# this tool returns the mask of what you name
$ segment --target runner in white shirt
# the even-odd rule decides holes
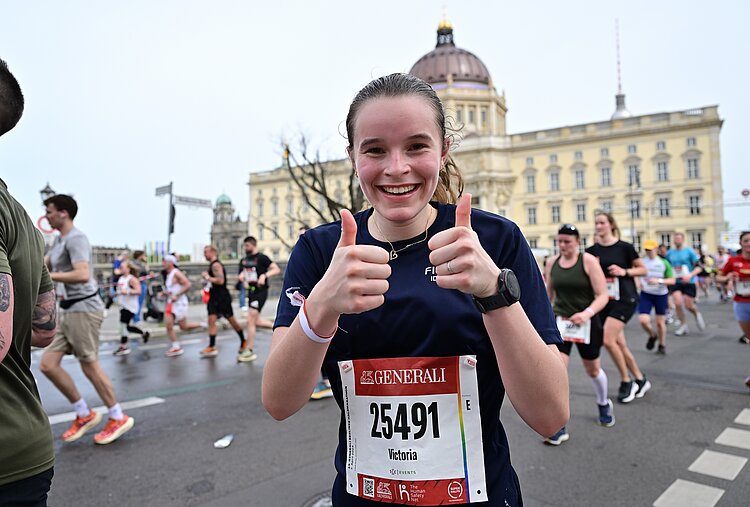
[[[177,260],[175,256],[171,255],[166,255],[163,259],[163,266],[166,273],[166,289],[169,299],[165,313],[166,315],[166,329],[171,342],[171,345],[165,354],[169,357],[180,356],[184,352],[177,338],[174,328],[175,321],[183,332],[202,327],[200,323],[191,323],[187,321],[188,303],[187,292],[191,289],[191,284],[183,272],[175,267]]]
[[[120,306],[120,320],[119,324],[120,336],[120,346],[112,354],[119,356],[130,354],[130,349],[128,345],[128,333],[131,332],[141,335],[144,343],[148,342],[150,335],[149,331],[144,331],[135,325],[131,325],[131,321],[138,312],[139,304],[139,296],[141,292],[141,284],[137,277],[131,273],[138,272],[136,266],[130,261],[125,261],[120,265],[121,274],[116,287],[117,301]]]
[[[641,279],[641,290],[638,309],[640,324],[649,336],[646,345],[647,350],[653,350],[657,340],[659,342],[657,354],[666,354],[665,343],[667,331],[666,322],[666,315],[669,295],[667,286],[675,283],[671,264],[666,259],[659,257],[656,253],[657,243],[653,240],[646,240],[643,245],[647,255],[643,260],[647,270],[646,276]],[[650,312],[655,310],[656,333],[651,325]]]

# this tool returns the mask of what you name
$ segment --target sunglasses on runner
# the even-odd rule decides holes
[[[579,231],[578,230],[575,225],[569,224],[565,224],[558,230],[558,234],[568,235],[572,235],[576,237],[580,237]]]

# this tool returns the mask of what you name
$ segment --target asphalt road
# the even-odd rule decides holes
[[[91,434],[70,445],[57,440],[55,477],[50,496],[50,506],[82,506],[132,505],[153,506],[301,506],[330,489],[334,474],[332,460],[337,435],[338,411],[332,399],[311,402],[289,420],[279,423],[266,414],[260,403],[260,380],[270,340],[270,331],[259,331],[256,349],[260,357],[254,364],[235,363],[238,340],[230,331],[219,336],[220,357],[205,360],[197,356],[205,338],[197,334],[185,337],[186,354],[178,358],[165,358],[166,340],[158,339],[141,348],[137,342],[129,356],[113,357],[114,341],[102,344],[102,365],[112,377],[120,401],[142,402],[145,406],[125,410],[137,420],[134,429],[110,446],[95,446]],[[727,429],[750,431],[750,426],[734,422],[741,412],[750,408],[750,395],[742,381],[750,372],[750,347],[737,344],[738,330],[729,305],[709,303],[702,306],[709,328],[678,339],[670,332],[667,357],[660,357],[644,350],[645,337],[633,319],[627,328],[628,339],[640,365],[654,386],[644,398],[627,405],[615,405],[616,425],[609,429],[595,425],[596,408],[592,390],[575,351],[571,363],[571,439],[559,447],[549,447],[519,419],[507,399],[501,416],[510,440],[513,463],[520,477],[526,506],[649,506],[660,498],[660,505],[750,506],[750,466],[742,466],[735,479],[722,479],[688,470],[705,450],[750,459],[750,439],[728,447],[715,441]],[[57,421],[72,409],[61,394],[36,370],[45,409]],[[662,496],[670,486],[683,493],[677,479],[723,491],[718,503],[701,500],[701,493],[687,493],[687,502],[669,503],[670,495]],[[75,360],[63,361],[91,406],[101,404],[82,375]],[[615,397],[619,378],[605,353],[603,364],[610,378],[610,394]],[[229,448],[215,449],[212,443],[228,433],[235,436]],[[59,436],[70,422],[56,422],[52,432]],[[714,468],[727,469],[721,460]]]

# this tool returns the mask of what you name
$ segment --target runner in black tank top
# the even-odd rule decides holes
[[[601,368],[599,356],[602,343],[602,328],[598,313],[606,306],[608,298],[604,274],[596,258],[588,253],[579,254],[580,244],[579,230],[573,225],[567,224],[560,228],[557,238],[560,254],[549,259],[545,267],[545,278],[547,282],[547,289],[564,343],[557,346],[567,367],[573,343],[575,343],[583,362],[586,373],[591,378],[597,400],[599,425],[610,427],[615,424],[612,402],[607,397],[608,385],[606,373]],[[554,435],[545,439],[545,443],[551,445],[559,445],[570,437],[564,427]]]
[[[211,245],[204,248],[205,259],[210,262],[208,271],[202,273],[205,283],[209,284],[209,298],[207,303],[208,321],[209,345],[200,352],[201,357],[207,358],[218,356],[218,350],[216,346],[217,324],[218,318],[222,317],[226,318],[239,337],[240,341],[240,350],[244,349],[245,343],[244,330],[234,317],[230,295],[226,285],[226,272],[224,266],[218,259],[217,249]]]
[[[619,230],[614,219],[609,213],[599,212],[595,215],[595,244],[585,251],[599,258],[600,264],[608,280],[609,302],[601,314],[604,327],[604,343],[621,376],[621,381],[618,397],[619,402],[628,403],[637,398],[641,398],[652,386],[641,372],[632,353],[627,344],[624,332],[625,325],[635,311],[637,304],[637,292],[635,286],[634,277],[647,275],[647,271],[643,262],[639,257],[632,244],[619,240]],[[629,377],[631,371],[634,378]]]

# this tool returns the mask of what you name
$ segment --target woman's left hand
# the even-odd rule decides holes
[[[471,228],[471,194],[464,194],[459,200],[456,207],[455,227],[440,232],[431,238],[428,244],[431,251],[430,262],[436,267],[437,285],[442,288],[453,289],[479,297],[488,297],[497,293],[497,281],[500,270],[481,245],[477,235]]]

